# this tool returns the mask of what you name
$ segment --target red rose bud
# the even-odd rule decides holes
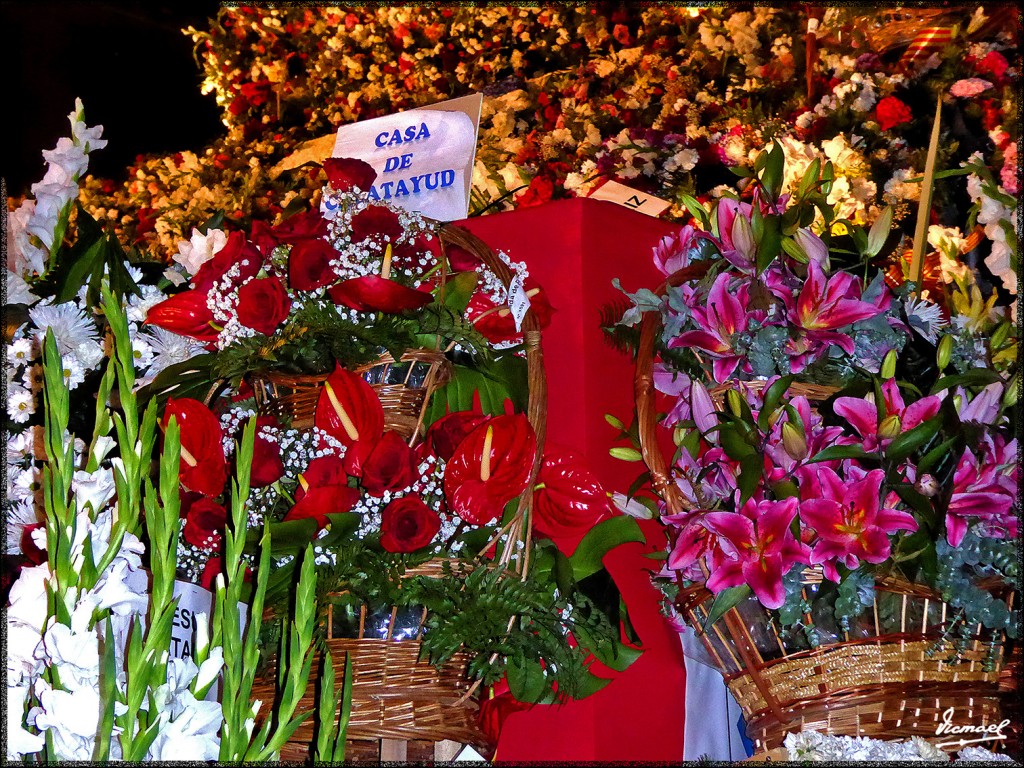
[[[378,174],[373,167],[364,161],[352,158],[329,158],[322,163],[331,187],[337,192],[348,192],[355,187],[364,192],[369,191]]]
[[[439,515],[428,507],[418,496],[405,496],[391,502],[382,512],[381,523],[381,546],[389,552],[404,553],[413,552],[428,545],[440,530],[441,522]]]
[[[467,411],[461,411],[446,415],[430,426],[424,439],[423,448],[428,454],[433,454],[446,462],[450,460],[456,449],[466,436],[482,423],[488,420],[488,417],[479,412]]]
[[[223,530],[227,521],[227,513],[224,507],[208,498],[203,498],[191,504],[182,533],[183,538],[190,544],[196,547],[211,551],[219,550],[222,540]]]
[[[381,242],[395,242],[403,233],[403,229],[397,214],[385,206],[379,205],[370,205],[353,216],[351,222],[351,238],[353,243],[360,243],[368,239],[375,239]]]
[[[238,231],[229,232],[225,246],[210,260],[204,263],[191,281],[192,288],[207,293],[233,267],[238,266],[239,274],[233,280],[236,285],[256,276],[262,267],[263,259],[262,255],[255,245],[247,241],[244,234]]]
[[[217,418],[202,402],[189,398],[169,398],[166,405],[162,425],[165,429],[171,417],[175,416],[180,432],[181,456],[179,473],[181,483],[186,489],[211,497],[219,495],[223,490],[227,477],[226,463],[221,443],[222,435],[220,424]]]
[[[207,590],[214,591],[215,587],[216,576],[222,571],[223,561],[220,556],[215,556],[210,558],[205,565],[200,576],[200,586]]]
[[[174,295],[154,306],[147,313],[145,324],[153,325],[183,336],[206,342],[216,341],[219,335],[219,329],[215,327],[212,313],[207,304],[207,293],[195,290],[187,290],[181,293]]]
[[[549,537],[558,537],[578,535],[592,528],[609,509],[608,497],[603,487],[587,466],[584,458],[575,451],[549,443],[545,448],[545,454],[538,476],[538,483],[534,491],[534,526],[538,532]]]
[[[239,323],[266,335],[271,335],[287,317],[291,307],[291,301],[283,284],[276,276],[249,281],[239,289],[237,310]]]
[[[310,518],[316,519],[318,527],[322,530],[328,522],[326,515],[347,512],[352,509],[359,499],[359,493],[357,489],[344,485],[325,485],[321,486],[310,486],[302,497],[282,519],[288,521]]]
[[[361,484],[370,496],[380,497],[387,491],[397,491],[405,488],[412,484],[418,476],[417,467],[418,462],[415,451],[395,432],[388,430],[380,439],[366,458],[362,466]]]
[[[330,265],[330,260],[336,256],[336,251],[329,243],[320,239],[305,239],[296,243],[290,251],[288,266],[288,279],[290,287],[296,290],[311,291],[335,282],[338,276]]]
[[[520,414],[495,417],[477,427],[459,445],[446,467],[444,475],[444,489],[449,508],[471,525],[484,525],[499,517],[505,505],[525,489],[536,452],[536,438],[527,418]]]
[[[284,470],[280,455],[279,445],[263,436],[257,431],[255,440],[250,473],[250,487],[259,488],[273,484],[283,476]],[[268,426],[277,426],[276,420],[272,417],[258,417],[257,423],[259,427]]]
[[[334,302],[359,311],[378,311],[392,314],[411,309],[417,309],[433,301],[432,294],[404,286],[391,280],[375,275],[368,275],[362,277],[349,279],[331,287],[328,292]]]
[[[348,446],[360,440],[374,444],[383,434],[384,418],[383,409],[375,392],[363,378],[336,365],[335,371],[325,382],[319,396],[315,416],[315,425]]]

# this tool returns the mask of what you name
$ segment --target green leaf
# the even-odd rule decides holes
[[[750,596],[752,591],[749,585],[743,584],[733,587],[727,588],[715,596],[707,618],[700,631],[704,633],[728,611]]]
[[[776,410],[781,399],[795,379],[795,375],[788,375],[779,378],[764,392],[763,404],[758,416],[758,426],[763,430],[767,430],[771,414]]]
[[[941,427],[943,419],[941,415],[936,416],[897,436],[889,445],[885,452],[886,457],[894,461],[900,461],[908,457],[932,439]]]
[[[916,512],[923,517],[926,518],[934,514],[934,509],[929,499],[915,489],[912,485],[905,483],[893,484],[893,491]]]
[[[526,360],[513,355],[509,355],[474,367],[459,365],[453,366],[453,377],[446,385],[435,390],[425,416],[425,423],[431,424],[449,412],[472,410],[474,393],[478,392],[483,413],[490,415],[500,415],[504,413],[504,401],[509,398],[518,412],[525,412],[528,403],[529,391]]]
[[[585,535],[570,558],[573,577],[578,582],[603,568],[602,558],[611,549],[621,543],[646,541],[635,519],[626,515],[616,515],[597,524]]]
[[[510,691],[516,700],[525,703],[535,703],[549,686],[543,670],[538,660],[526,659],[522,654],[516,654],[508,659],[506,670]]]
[[[983,387],[998,381],[1002,381],[1002,377],[995,371],[989,369],[975,368],[966,373],[940,378],[932,387],[929,394],[935,394],[945,389],[958,386],[971,387]]]
[[[747,456],[740,461],[741,468],[737,480],[737,485],[741,492],[740,506],[750,499],[760,483],[763,475],[764,461],[762,456],[756,453]]]
[[[945,440],[938,445],[927,452],[917,464],[918,474],[920,475],[930,472],[936,464],[948,455],[952,447],[963,438],[958,434]]]
[[[462,272],[448,279],[440,292],[440,301],[450,309],[460,314],[464,312],[476,288],[478,275],[474,272]]]
[[[702,228],[706,231],[710,230],[709,214],[702,204],[695,198],[689,195],[682,194],[679,199],[694,218],[701,222]]]
[[[848,459],[863,459],[874,458],[873,454],[869,454],[859,445],[850,445],[848,446],[831,446],[819,452],[809,459],[807,463]]]
[[[812,161],[806,170],[799,184],[796,197],[801,200],[811,191],[818,182],[821,168],[820,159],[816,157]]]
[[[770,214],[764,217],[764,227],[762,236],[758,239],[756,258],[758,273],[763,272],[780,253],[782,248],[782,221],[779,215]]]
[[[755,454],[755,448],[740,435],[738,427],[734,424],[724,424],[719,427],[718,433],[719,435],[719,443],[729,458],[735,461],[741,461]]]
[[[170,397],[181,398],[188,397],[205,402],[216,380],[213,371],[216,355],[212,354],[202,354],[185,361],[169,366],[162,371],[147,385],[138,389],[139,405],[147,404],[152,397],[161,405]]]
[[[318,530],[318,524],[314,518],[271,523],[271,557],[278,558],[289,554],[296,555],[308,545]],[[358,528],[360,517],[357,513],[344,512],[327,514],[330,529],[327,535],[317,541],[318,546],[330,546],[348,537]],[[247,531],[246,540],[247,547],[254,549],[262,536],[262,532],[256,529]]]

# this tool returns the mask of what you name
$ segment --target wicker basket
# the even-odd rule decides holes
[[[405,352],[397,363],[390,354],[384,353],[374,362],[357,367],[354,371],[363,376],[379,397],[385,412],[385,429],[394,430],[406,439],[411,439],[421,426],[423,414],[433,390],[447,382],[451,374],[451,366],[442,352],[428,349],[416,349]],[[270,371],[249,375],[259,412],[290,420],[292,428],[307,429],[313,425],[316,407],[323,384],[330,374],[307,375]]]
[[[374,635],[366,606],[359,607],[358,630],[349,637],[336,636],[335,605],[329,601],[326,618],[328,632],[326,646],[331,652],[338,682],[343,679],[346,653],[351,660],[353,673],[352,706],[347,736],[351,744],[382,739],[437,742],[447,740],[483,746],[488,743],[477,725],[477,706],[472,696],[478,686],[467,678],[468,655],[459,654],[438,669],[421,657],[419,639],[426,613],[420,613],[415,622],[416,631],[397,638],[393,632],[399,611],[392,609],[383,635]],[[539,323],[531,310],[527,312],[522,323],[529,389],[527,416],[537,438],[537,449],[528,487],[533,485],[541,463],[546,428],[546,389]],[[408,406],[404,391],[386,401],[388,382],[372,380],[380,366],[395,365],[391,359],[362,369],[380,396],[385,409],[385,424],[399,431],[404,424],[411,443],[417,438],[429,388],[443,381],[445,367],[434,355],[416,351],[402,358],[430,364],[430,387],[422,387],[416,407]],[[447,223],[439,231],[441,247],[458,246],[480,259],[507,287],[514,273],[486,244],[462,228]],[[298,400],[294,380],[279,376],[267,382],[277,394],[262,400],[265,408],[291,408]],[[309,720],[298,729],[281,752],[283,759],[306,760],[313,737],[313,724]],[[520,498],[516,516],[508,528],[509,535],[529,543],[533,495],[525,492]],[[276,671],[273,662],[253,687],[253,699],[274,700]],[[518,577],[528,567],[525,557],[511,564],[511,546],[494,563]],[[406,576],[440,574],[444,561],[435,559],[407,571]],[[312,681],[299,707],[314,707],[314,686]],[[309,387],[301,386],[303,402],[310,400],[307,388],[317,395],[323,379]]]
[[[768,613],[753,597],[731,609],[699,637],[742,709],[748,732],[758,752],[779,748],[786,733],[811,728],[830,734],[900,740],[916,734],[934,739],[942,714],[952,706],[959,724],[982,725],[1001,721],[999,683],[1002,660],[1001,635],[976,630],[972,646],[957,664],[948,664],[941,653],[930,654],[947,620],[947,605],[928,587],[894,581],[878,581],[874,611],[834,640],[813,649],[795,646],[781,635]],[[683,512],[685,503],[657,443],[653,377],[654,347],[659,317],[649,312],[642,319],[634,385],[641,454],[650,473],[653,490],[665,501],[668,515]],[[699,585],[682,589],[677,604],[692,626],[704,627],[713,595]],[[899,625],[894,628],[880,620],[879,604],[896,600],[899,606]],[[701,276],[706,267],[695,265],[673,274],[665,285],[676,285]],[[800,392],[813,400],[825,400],[833,390],[808,386]],[[806,589],[813,591],[821,579],[819,571],[805,570]],[[711,391],[723,396],[723,386]]]

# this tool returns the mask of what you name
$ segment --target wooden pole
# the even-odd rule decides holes
[[[937,99],[937,103],[929,147],[923,176],[912,254],[909,279],[915,283],[915,293],[919,293],[921,288],[921,280],[931,208],[931,203],[934,184],[935,167],[939,136],[942,97],[940,93]]]

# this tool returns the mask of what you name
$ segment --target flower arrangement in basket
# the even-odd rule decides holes
[[[653,256],[668,279],[658,292],[639,291],[623,321],[626,333],[639,323],[636,383],[638,440],[631,457],[645,461],[656,500],[647,500],[671,533],[661,586],[694,629],[743,709],[750,735],[762,749],[778,747],[788,729],[817,728],[841,735],[933,736],[944,710],[972,697],[971,723],[999,722],[998,680],[1006,638],[1016,639],[1019,531],[1015,512],[1018,484],[1016,337],[994,290],[980,319],[957,311],[979,289],[968,274],[921,291],[913,281],[889,286],[880,270],[893,247],[884,216],[868,233],[845,221],[840,231],[823,201],[829,190],[830,168],[811,168],[792,196],[778,195],[783,160],[778,146],[763,152],[749,176],[749,202],[723,198],[711,212],[690,200],[696,224],[663,241]],[[666,462],[655,431],[659,425],[671,430],[672,458]]]
[[[341,666],[347,655],[353,668],[349,739],[457,740],[485,746],[497,734],[480,732],[475,692],[506,679],[510,695],[523,705],[588,695],[607,683],[588,669],[592,658],[622,670],[638,653],[620,641],[617,602],[600,560],[617,542],[640,539],[634,520],[611,514],[608,496],[577,454],[544,440],[545,396],[540,330],[552,310],[521,264],[513,265],[463,230],[434,224],[369,197],[373,170],[359,161],[330,160],[322,210],[271,229],[257,227],[249,239],[235,232],[196,270],[187,288],[149,311],[147,322],[207,343],[211,351],[156,379],[149,392],[167,397],[164,417],[182,423],[183,530],[178,559],[183,576],[207,585],[220,569],[221,529],[231,494],[225,486],[233,435],[244,420],[259,416],[247,510],[251,529],[269,525],[273,551],[266,606],[278,618],[290,615],[300,551],[312,540],[317,576],[318,641]],[[275,638],[266,636],[264,696],[274,693]],[[570,557],[559,551],[549,536],[588,532]],[[302,726],[292,736],[296,756],[315,740],[310,726]],[[225,378],[232,385],[225,396],[210,395]]]

